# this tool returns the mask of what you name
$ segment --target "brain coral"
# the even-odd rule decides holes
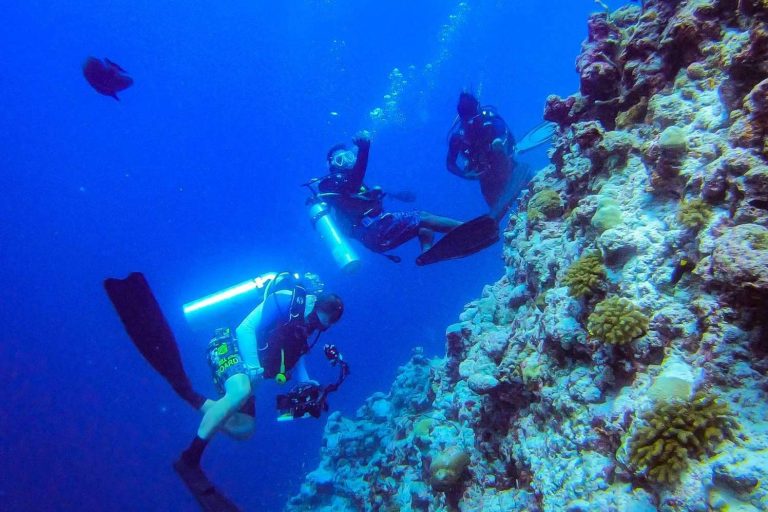
[[[649,320],[633,302],[625,298],[610,297],[597,304],[588,319],[588,331],[591,336],[608,343],[622,345],[628,343],[647,332]]]
[[[606,277],[605,270],[600,253],[596,251],[591,253],[584,255],[571,265],[568,269],[562,283],[569,287],[569,294],[574,297],[580,297],[594,293],[599,290]]]
[[[630,452],[629,456],[632,466],[645,474],[649,480],[664,484],[678,483],[681,474],[687,467],[690,459],[699,459],[703,455],[713,453],[718,444],[725,439],[735,440],[733,434],[738,427],[727,406],[718,402],[710,395],[699,393],[690,401],[659,402],[655,408],[643,417],[646,425],[638,429],[630,440]]]

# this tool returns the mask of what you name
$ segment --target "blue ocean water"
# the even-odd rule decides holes
[[[454,322],[463,305],[503,273],[499,244],[468,259],[421,268],[414,265],[415,241],[396,251],[405,260],[398,265],[360,248],[364,267],[353,276],[340,273],[309,223],[301,182],[324,173],[324,153],[335,143],[348,141],[361,128],[374,132],[367,183],[416,192],[418,208],[464,220],[486,210],[477,184],[460,180],[445,171],[446,133],[453,121],[457,93],[466,86],[497,107],[518,137],[540,122],[547,94],[568,95],[579,87],[573,63],[586,33],[586,15],[602,7],[590,1],[557,0],[552,2],[470,1],[383,2],[336,0],[199,4],[172,2],[5,2],[0,37],[4,65],[0,78],[0,290],[0,388],[5,392],[0,423],[0,510],[197,510],[169,465],[194,435],[199,419],[148,366],[131,345],[102,290],[101,279],[138,270],[146,274],[178,335],[186,367],[198,388],[214,393],[202,354],[208,338],[187,329],[179,308],[184,302],[270,270],[314,271],[347,302],[344,319],[323,337],[338,344],[352,367],[352,376],[331,399],[331,408],[351,415],[370,393],[388,390],[397,367],[406,361],[414,346],[423,346],[428,355],[443,355],[445,326]],[[304,473],[317,464],[323,421],[275,423],[274,387],[264,386],[257,398],[258,432],[246,444],[216,437],[202,461],[208,474],[246,510],[277,510],[297,490]],[[88,55],[108,57],[126,69],[136,82],[117,102],[90,89],[79,68]],[[325,383],[336,377],[318,350],[309,356],[309,373]],[[534,167],[547,163],[542,149],[526,157]]]

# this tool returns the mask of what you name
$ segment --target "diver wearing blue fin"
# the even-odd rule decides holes
[[[490,210],[488,214],[499,222],[509,209],[520,188],[525,185],[517,177],[515,156],[550,142],[555,132],[556,124],[547,122],[542,123],[525,135],[521,141],[517,142],[503,119],[494,107],[489,105],[481,106],[479,100],[470,92],[464,91],[460,94],[457,106],[458,116],[449,133],[446,166],[450,172],[464,179],[479,180],[482,194]]]
[[[336,382],[323,387],[309,379],[302,358],[316,343],[320,334],[337,322],[343,313],[343,303],[337,295],[324,293],[319,279],[301,280],[296,274],[284,273],[264,274],[270,277],[264,281],[257,279],[251,280],[255,288],[261,288],[259,304],[252,310],[234,331],[228,328],[218,329],[208,345],[207,356],[214,382],[221,393],[219,400],[211,400],[194,391],[182,364],[176,340],[144,276],[134,272],[125,279],[106,279],[104,286],[133,343],[155,370],[167,380],[179,396],[203,414],[196,436],[173,466],[204,511],[233,512],[239,509],[212,484],[200,466],[201,457],[211,438],[219,429],[238,440],[248,439],[255,428],[255,403],[253,393],[261,379],[270,378],[281,384],[290,380],[299,381],[304,391],[294,391],[278,397],[278,409],[282,416],[297,418],[306,416],[317,417],[327,409],[327,394],[336,391],[349,372],[349,367],[333,345],[326,345],[325,352],[331,364],[340,368],[340,376]],[[220,303],[220,293],[186,304],[185,314]],[[224,291],[226,296],[232,296],[234,290],[246,289],[242,284]],[[314,333],[314,341],[308,341]],[[304,288],[310,284],[315,288]]]
[[[431,248],[417,258],[417,265],[426,265],[450,259],[461,258],[475,253],[497,242],[500,237],[498,224],[510,208],[515,198],[530,178],[529,166],[518,166],[515,156],[549,142],[554,134],[556,125],[552,123],[543,123],[529,132],[520,142],[516,142],[506,123],[493,106],[482,106],[473,94],[465,91],[460,94],[457,106],[458,116],[449,133],[446,166],[450,172],[464,179],[479,181],[482,193],[489,208],[488,214],[478,217],[455,228],[449,232]]]

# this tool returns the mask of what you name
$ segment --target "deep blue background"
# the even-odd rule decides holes
[[[484,211],[477,183],[461,181],[444,170],[445,137],[453,119],[456,95],[465,85],[480,91],[483,102],[496,104],[518,137],[540,121],[547,94],[569,95],[579,86],[573,63],[586,33],[586,15],[598,7],[589,0],[537,2],[488,1],[402,1],[333,0],[223,2],[103,1],[82,0],[77,2],[4,2],[0,7],[0,192],[0,389],[4,390],[0,422],[0,510],[196,510],[169,465],[194,434],[199,419],[142,360],[127,339],[102,290],[101,279],[139,269],[147,275],[178,334],[188,370],[199,388],[212,391],[201,354],[207,337],[189,333],[178,310],[183,302],[269,270],[317,271],[348,304],[343,321],[323,339],[338,342],[354,371],[331,405],[350,415],[372,391],[386,390],[415,345],[425,346],[428,355],[443,355],[443,331],[484,286],[503,274],[499,245],[466,260],[417,269],[411,261],[418,251],[414,242],[396,252],[405,258],[400,266],[361,249],[365,267],[353,277],[340,274],[309,224],[300,183],[323,172],[326,148],[364,128],[375,130],[367,183],[417,192],[417,207],[466,220]],[[303,474],[317,464],[323,421],[274,422],[273,388],[259,390],[259,426],[254,439],[244,445],[217,437],[203,459],[209,473],[245,510],[277,510],[298,488]],[[86,56],[108,57],[127,69],[136,81],[119,103],[90,89],[79,69]],[[408,81],[398,93],[401,121],[373,123],[367,114],[394,91],[389,75],[397,67]],[[334,378],[319,352],[310,356],[310,372],[325,381]],[[540,166],[545,159],[541,151],[530,157]]]

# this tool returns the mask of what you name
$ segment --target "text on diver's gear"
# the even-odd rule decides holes
[[[330,393],[337,391],[350,372],[349,365],[345,361],[335,345],[328,344],[324,345],[324,354],[332,366],[339,366],[339,376],[335,382],[323,387],[313,383],[301,383],[294,387],[289,393],[277,396],[276,401],[277,409],[285,419],[295,419],[310,416],[318,419],[322,413],[328,410],[327,398]]]

